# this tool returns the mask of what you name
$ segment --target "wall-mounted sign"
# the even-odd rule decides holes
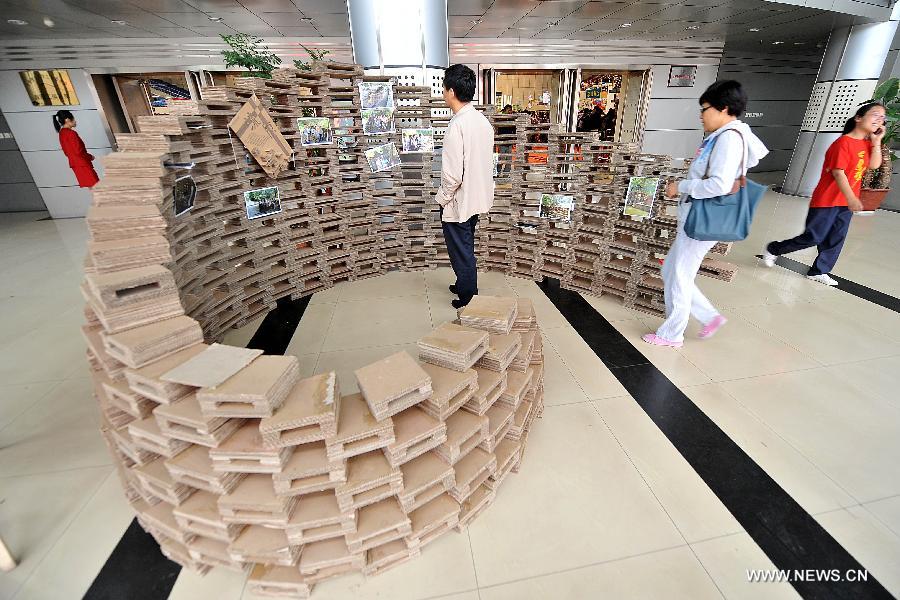
[[[670,69],[668,87],[693,87],[695,79],[697,67],[693,66],[673,65]]]
[[[80,104],[67,70],[31,70],[29,71],[20,71],[19,74],[31,101],[34,106],[71,106]]]

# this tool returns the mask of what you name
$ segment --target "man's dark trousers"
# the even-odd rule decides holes
[[[805,231],[797,237],[779,242],[773,242],[768,245],[767,251],[778,256],[811,247],[817,246],[819,253],[808,273],[809,276],[830,273],[837,261],[844,243],[846,239],[853,213],[846,206],[834,207],[810,208],[807,215]]]
[[[476,260],[474,248],[475,231],[479,215],[475,215],[463,223],[442,222],[442,228],[452,267],[456,276],[456,287],[459,298],[462,303],[467,304],[477,292],[477,279]]]

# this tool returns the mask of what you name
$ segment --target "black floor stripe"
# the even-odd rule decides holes
[[[896,312],[900,312],[900,299],[869,287],[838,276],[833,273],[828,274],[840,283],[835,287],[840,290],[888,309]],[[779,256],[776,261],[777,265],[805,276],[811,266],[783,256]],[[763,258],[759,254],[757,258]]]
[[[134,518],[85,595],[83,600],[166,600],[169,596],[182,567],[164,556],[154,538],[142,529]],[[269,312],[246,347],[263,350],[267,354],[284,354],[311,299],[308,295],[298,300],[283,299],[278,302],[276,308]]]
[[[311,295],[295,300],[285,298],[278,301],[276,308],[269,312],[259,327],[256,333],[247,345],[248,348],[263,350],[265,354],[276,355],[283,355],[287,348],[312,297]]]
[[[153,537],[142,529],[135,518],[131,523],[84,596],[84,600],[163,600],[167,599],[181,570],[181,566],[167,559],[161,552],[158,544]]]
[[[539,286],[568,321],[743,527],[779,570],[837,570],[841,573],[863,571],[863,567],[810,515],[677,387],[641,354],[624,336],[577,293],[561,289],[557,280],[545,279]],[[870,573],[866,582],[791,582],[798,593],[808,599],[885,599],[893,597]],[[766,583],[758,583],[760,599],[766,596]],[[756,569],[760,566],[747,564],[745,569]]]

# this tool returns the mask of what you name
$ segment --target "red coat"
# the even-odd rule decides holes
[[[69,166],[72,168],[80,187],[92,187],[100,180],[92,165],[93,155],[89,154],[80,136],[72,128],[62,128],[59,133],[60,145],[69,162]]]

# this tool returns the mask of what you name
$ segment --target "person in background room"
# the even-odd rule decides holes
[[[763,251],[763,262],[766,267],[773,267],[778,256],[814,246],[818,247],[818,256],[806,275],[810,280],[830,286],[837,286],[838,282],[829,275],[837,261],[848,232],[853,213],[864,209],[859,199],[865,170],[879,168],[882,163],[881,145],[885,130],[886,109],[881,103],[868,103],[861,106],[845,125],[842,136],[833,142],[827,151],[820,179],[813,193],[806,219],[805,232],[788,240],[770,242]]]
[[[66,155],[80,187],[92,187],[100,180],[93,167],[92,163],[94,156],[88,153],[82,140],[75,131],[76,121],[72,113],[67,110],[59,110],[53,117],[53,123],[56,130],[59,134],[59,140],[62,151]]]
[[[699,334],[700,339],[710,338],[727,320],[713,306],[696,285],[695,279],[705,256],[717,242],[696,240],[686,236],[684,224],[693,203],[685,201],[689,196],[697,201],[733,193],[736,189],[736,181],[768,154],[768,150],[747,125],[739,120],[749,99],[738,81],[720,81],[711,85],[700,97],[700,116],[705,132],[710,133],[698,149],[697,158],[691,163],[687,178],[678,182],[670,181],[666,187],[666,197],[673,198],[679,197],[677,235],[662,266],[666,312],[666,319],[656,332],[642,336],[643,341],[658,346],[681,347],[689,319],[692,315],[704,325]]]
[[[450,291],[459,297],[451,302],[454,308],[465,307],[478,292],[474,236],[479,214],[488,212],[493,205],[494,188],[493,165],[494,131],[488,119],[471,105],[477,85],[475,73],[465,65],[455,64],[445,70],[443,95],[453,113],[445,134],[442,158],[441,185],[435,197],[440,206],[443,231],[452,267],[456,276],[456,283],[450,286]]]

